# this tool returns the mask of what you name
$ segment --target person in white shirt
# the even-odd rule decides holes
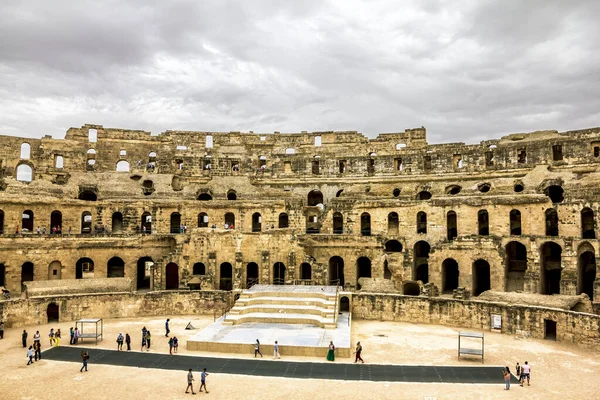
[[[277,358],[278,359],[282,358],[281,357],[279,352],[279,348],[278,341],[275,341],[274,348],[274,354],[273,359]]]
[[[523,386],[526,378],[528,386],[530,386],[530,378],[531,368],[527,361],[525,361],[525,363],[522,367],[522,378],[520,386]]]

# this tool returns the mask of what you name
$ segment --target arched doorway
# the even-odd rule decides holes
[[[474,262],[472,268],[472,274],[473,286],[472,295],[477,296],[486,291],[491,289],[491,285],[490,266],[488,262],[484,260],[479,259]]]
[[[420,281],[424,284],[428,283],[429,272],[428,269],[428,261],[430,249],[430,245],[425,241],[420,241],[415,244],[413,250],[413,280]]]
[[[34,264],[30,262],[27,262],[22,265],[21,272],[21,283],[31,281],[35,280],[34,279]]]
[[[80,258],[76,264],[76,279],[89,278],[94,278],[94,263],[92,259],[88,258]]]
[[[4,287],[6,284],[6,278],[5,280],[6,272],[6,268],[4,264],[2,263],[0,263],[0,286]]]
[[[234,201],[232,200],[237,200],[237,194],[235,190],[231,189],[227,192],[227,200]]]
[[[112,233],[121,233],[123,230],[123,216],[121,212],[116,212],[112,214]]]
[[[582,238],[587,239],[596,239],[595,230],[595,222],[594,213],[592,209],[588,208],[584,208],[581,212],[581,232]]]
[[[21,231],[24,232],[32,232],[34,229],[34,215],[33,211],[29,210],[25,210],[22,214],[22,222]]]
[[[48,269],[48,280],[60,280],[61,278],[62,265],[60,261],[54,261],[49,264]]]
[[[420,287],[418,283],[416,282],[407,282],[403,284],[403,295],[415,296],[419,296],[420,294]]]
[[[560,294],[560,286],[562,266],[562,250],[561,246],[553,242],[545,242],[540,249],[541,262],[540,275],[540,294]]]
[[[251,262],[247,264],[246,269],[246,287],[248,288],[255,284],[259,283],[259,268],[257,263]]]
[[[521,243],[513,240],[506,245],[506,276],[505,291],[524,291],[525,274],[527,267],[527,248]]]
[[[174,234],[177,233],[181,233],[181,216],[182,215],[177,212],[173,212],[170,217],[170,233]]]
[[[285,265],[281,262],[276,262],[273,267],[273,283],[276,285],[285,285],[286,273],[286,269]]]
[[[402,252],[403,248],[402,244],[397,240],[388,240],[385,244],[384,249],[385,247],[385,252],[389,253],[394,252]]]
[[[224,218],[224,222],[226,229],[234,229],[235,227],[235,216],[233,213],[229,212],[225,214]]]
[[[166,265],[165,270],[166,274],[165,286],[166,290],[171,290],[179,288],[179,281],[178,264],[171,262]]]
[[[340,256],[335,256],[330,258],[329,263],[329,285],[338,285],[342,287],[346,286],[345,285],[344,272],[344,261]]]
[[[121,258],[117,257],[113,257],[108,261],[107,266],[107,278],[113,278],[124,277],[124,268],[125,266],[124,262]]]
[[[289,226],[289,221],[288,214],[286,213],[280,213],[278,219],[278,228],[288,228]]]
[[[336,234],[342,234],[343,232],[343,215],[339,212],[335,212],[333,215],[333,233]]]
[[[92,215],[90,212],[86,211],[82,213],[81,222],[81,233],[84,234],[90,234],[92,231]]]
[[[261,214],[257,212],[252,215],[252,232],[261,232],[262,228],[262,218]]]
[[[457,215],[455,211],[449,211],[447,214],[447,239],[450,240],[454,240],[457,236]]]
[[[50,220],[50,232],[54,232],[57,230],[52,228],[61,228],[62,230],[62,214],[60,211],[56,210],[51,213]]]
[[[347,296],[343,296],[340,300],[340,306],[339,310],[342,312],[349,312],[350,310],[350,302],[348,297]]]
[[[311,280],[312,278],[312,268],[310,264],[308,263],[302,263],[300,266],[300,274],[301,280]]]
[[[315,206],[319,204],[323,204],[323,194],[318,190],[312,190],[308,195],[307,202],[308,206]]]
[[[201,228],[205,228],[209,226],[209,221],[208,214],[204,212],[201,212],[198,216],[198,227]]]
[[[453,258],[449,258],[444,260],[442,264],[442,292],[448,294],[452,294],[454,289],[457,289],[459,284],[459,267],[457,262]]]
[[[55,303],[49,303],[47,307],[47,319],[48,323],[55,323],[60,321],[59,306]]]
[[[361,224],[361,235],[364,236],[370,236],[371,234],[371,218],[369,213],[365,212],[363,213],[362,213],[360,218]]]
[[[585,243],[580,246],[578,260],[577,289],[577,294],[581,294],[584,293],[588,295],[593,302],[594,299],[594,284],[595,282],[597,269],[595,256],[593,247],[589,243]]]
[[[152,218],[150,213],[148,212],[144,212],[141,217],[141,225],[142,233],[151,233],[152,231]]]
[[[3,210],[0,210],[0,234],[4,234],[4,214]]]
[[[388,234],[391,235],[397,235],[399,231],[399,218],[397,213],[396,212],[392,212],[388,214]]]
[[[232,290],[233,285],[232,278],[232,266],[229,262],[225,262],[220,265],[220,269],[219,290]]]
[[[153,263],[153,259],[150,257],[141,257],[137,262],[137,275],[136,279],[137,283],[137,290],[146,290],[150,289],[151,274]]]
[[[358,283],[360,278],[372,278],[371,261],[368,257],[361,257],[357,259],[356,269],[357,267],[357,272],[356,274],[357,278],[356,285],[357,289],[361,290],[361,285]]]

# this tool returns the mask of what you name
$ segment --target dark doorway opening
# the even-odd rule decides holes
[[[556,321],[544,319],[544,339],[553,340],[555,341],[557,336],[557,325]]]
[[[390,240],[385,243],[385,252],[402,252],[403,248],[402,244],[397,240]]]
[[[77,261],[76,266],[76,279],[89,278],[94,278],[94,263],[92,259],[88,258],[82,258]]]
[[[123,230],[123,214],[120,212],[114,212],[112,216],[112,226],[111,224],[112,229],[112,233],[121,233]]]
[[[181,215],[177,212],[175,212],[171,214],[170,219],[170,233],[174,234],[177,233],[181,233]]]
[[[32,232],[34,229],[34,214],[31,210],[27,210],[22,213],[22,225],[21,230],[23,233],[26,232]]]
[[[278,219],[278,228],[288,228],[289,224],[289,222],[288,215],[285,213],[280,213]]]
[[[59,322],[60,318],[59,311],[59,306],[55,303],[49,303],[47,307],[47,319],[48,323],[53,323]]]
[[[308,206],[315,206],[319,204],[323,204],[323,194],[318,190],[314,190],[310,192],[309,192],[308,196],[307,201]]]
[[[524,291],[525,274],[527,267],[527,248],[520,242],[513,241],[508,243],[506,246],[506,279],[505,290],[509,292],[520,291]]]
[[[150,213],[145,211],[142,215],[141,219],[142,233],[146,233],[150,234],[152,231],[152,218]]]
[[[234,201],[232,200],[237,200],[237,193],[233,190],[229,190],[227,193],[227,200]]]
[[[388,234],[391,235],[398,235],[399,231],[399,218],[397,213],[396,212],[392,212],[388,214]]]
[[[421,211],[417,213],[416,221],[417,227],[417,234],[426,234],[427,232],[427,215],[426,213]]]
[[[27,262],[22,265],[21,272],[21,283],[31,281],[35,280],[34,279],[34,264],[30,262]]]
[[[510,234],[513,235],[520,235],[522,234],[521,223],[521,214],[519,210],[514,209],[512,210],[511,210],[509,215],[510,223]]]
[[[371,278],[372,276],[371,260],[367,257],[360,257],[357,261],[357,279],[356,286],[359,291],[362,287],[359,283],[359,278]]]
[[[473,265],[472,273],[473,285],[473,295],[477,296],[486,291],[491,289],[491,285],[490,266],[488,262],[484,260],[476,260]]]
[[[150,281],[151,279],[150,274],[152,270],[152,265],[149,263],[153,263],[152,257],[143,257],[138,260],[137,265],[137,290],[146,290],[150,289]]]
[[[3,210],[0,210],[0,234],[3,234],[4,232],[4,214]]]
[[[349,312],[350,310],[350,302],[348,297],[347,296],[343,296],[340,300],[340,311],[343,312]]]
[[[198,227],[200,228],[204,228],[209,226],[209,219],[207,213],[203,212],[201,212],[198,216]]]
[[[562,260],[562,248],[558,244],[551,242],[546,242],[541,249],[541,272],[540,276],[541,280],[541,294],[560,294],[560,290],[561,272],[562,268],[561,264]]]
[[[336,234],[342,234],[343,232],[343,216],[341,213],[337,212],[333,214],[333,233]]]
[[[586,251],[581,253],[578,259],[578,271],[577,294],[586,293],[592,302],[594,299],[594,285],[596,277],[596,263],[595,256],[593,251]]]
[[[233,286],[232,275],[232,271],[233,269],[231,263],[225,262],[220,265],[220,269],[219,290],[232,290]]]
[[[5,280],[6,272],[6,268],[4,264],[0,264],[0,286],[5,287],[6,285],[6,278]]]
[[[390,269],[389,270],[389,265],[387,260],[385,260],[384,263],[384,279],[388,279],[388,280],[392,278],[392,273]]]
[[[420,281],[424,284],[428,283],[428,261],[430,249],[430,245],[424,241],[420,241],[415,244],[413,250],[413,280]]]
[[[329,263],[329,285],[338,285],[344,287],[345,283],[344,276],[344,261],[340,256],[335,256],[330,258]]]
[[[478,234],[484,236],[490,235],[489,234],[489,216],[487,210],[479,210],[478,213]]]
[[[247,264],[246,271],[246,287],[248,288],[253,285],[259,283],[259,268],[257,263],[251,262]]]
[[[225,214],[224,218],[224,222],[227,227],[227,229],[234,229],[235,227],[235,216],[233,213],[229,212]]]
[[[452,240],[457,237],[457,216],[455,212],[450,210],[447,214],[447,238],[448,240]]]
[[[445,260],[442,264],[442,292],[446,294],[452,294],[454,289],[457,289],[459,284],[459,267],[457,262],[453,259],[450,258]]]
[[[262,228],[262,217],[260,213],[254,213],[252,216],[252,232],[261,232]]]
[[[273,283],[276,285],[285,285],[286,273],[286,269],[285,265],[281,262],[276,262],[273,267]]]
[[[556,210],[552,209],[548,209],[545,213],[546,227],[546,236],[559,236],[559,223],[558,214]]]
[[[107,277],[109,278],[113,278],[124,277],[124,262],[121,258],[117,257],[113,257],[108,261],[107,266]]]
[[[311,280],[312,278],[312,268],[310,264],[308,263],[302,263],[300,266],[300,275],[302,280]]]
[[[370,236],[371,234],[371,219],[370,214],[365,212],[361,216],[361,235],[364,236]]]
[[[178,265],[172,262],[167,264],[165,269],[166,273],[166,284],[165,286],[166,290],[173,290],[179,288],[179,278]]]
[[[51,213],[50,220],[50,232],[56,232],[56,230],[52,228],[61,228],[62,231],[62,214],[60,211],[56,210]]]
[[[403,293],[404,295],[415,296],[419,296],[420,294],[420,287],[418,283],[414,282],[405,282],[403,286]]]
[[[584,208],[581,212],[581,232],[582,238],[587,239],[593,239],[596,237],[595,232],[595,227],[594,212],[589,208]]]

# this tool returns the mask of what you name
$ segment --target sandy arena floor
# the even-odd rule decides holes
[[[208,377],[209,396],[214,399],[306,399],[354,398],[389,399],[597,399],[600,392],[600,353],[548,341],[536,340],[485,332],[486,344],[486,365],[507,365],[514,371],[515,362],[528,360],[532,367],[532,386],[523,388],[513,385],[509,392],[504,391],[502,377],[499,369],[497,385],[432,384],[335,381],[274,378],[213,374]],[[21,329],[8,329],[0,343],[0,399],[150,399],[175,399],[191,397],[185,394],[186,372],[94,365],[92,352],[88,373],[79,373],[80,363],[51,362],[45,360],[26,366],[26,350],[21,347]],[[480,365],[480,358],[457,360],[457,329],[440,326],[354,320],[353,325],[353,342],[360,340],[364,348],[363,357],[367,363],[390,364],[448,365]],[[152,352],[168,353],[168,344],[163,332],[165,318],[115,319],[105,321],[105,340],[97,347],[117,349],[115,341],[118,331],[131,334],[133,351],[139,351],[142,325],[152,332]],[[190,316],[171,318],[171,335],[176,335],[180,341],[180,353],[172,357],[191,355],[253,357],[251,344],[247,356],[185,351],[185,340],[213,321],[211,317]],[[48,333],[50,328],[60,328],[67,346],[69,327],[75,324],[64,323],[27,327],[30,343],[36,330],[41,331],[43,349],[48,347]],[[288,360],[325,362],[325,358],[285,357],[285,348],[281,348],[282,357]],[[184,329],[189,320],[198,329],[190,332]],[[195,371],[196,391],[199,385],[199,371]],[[339,359],[335,362],[351,363],[351,359]],[[266,356],[263,362],[278,362]],[[93,341],[84,345],[94,347]]]

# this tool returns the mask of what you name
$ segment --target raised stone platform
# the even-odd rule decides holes
[[[253,353],[256,339],[261,342],[261,349],[264,355],[272,356],[274,340],[279,341],[281,355],[311,356],[325,357],[330,341],[334,341],[337,357],[349,357],[351,348],[349,314],[338,314],[336,304],[336,288],[331,286],[298,286],[257,285],[243,292],[230,312],[192,337],[187,342],[187,349],[192,350],[229,353]]]

